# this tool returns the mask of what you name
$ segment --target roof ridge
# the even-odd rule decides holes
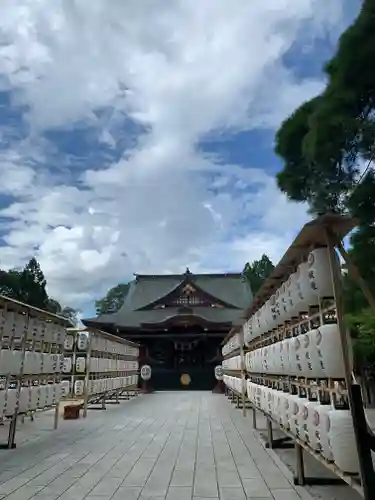
[[[220,278],[229,277],[242,277],[243,275],[242,271],[237,273],[191,273],[187,275],[191,278],[194,277]],[[182,273],[180,274],[134,274],[136,279],[148,279],[163,278],[167,279],[174,278],[174,279],[179,278],[183,278],[187,273]]]

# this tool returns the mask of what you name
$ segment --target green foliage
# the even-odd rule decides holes
[[[308,202],[313,213],[334,212],[341,212],[347,209],[354,183],[358,175],[358,160],[362,158],[370,158],[374,152],[375,136],[374,110],[375,106],[375,68],[373,62],[375,58],[375,0],[365,0],[358,18],[341,36],[336,54],[327,64],[325,70],[328,77],[328,85],[323,93],[300,107],[282,125],[276,136],[276,152],[284,162],[284,167],[277,177],[279,187],[291,200]],[[374,179],[369,177],[367,185],[374,184]]]
[[[46,280],[38,262],[33,257],[22,271],[16,270],[11,270],[7,272],[2,271],[0,289],[2,294],[14,299],[42,309],[46,309],[48,304],[48,296],[46,290]]]
[[[96,314],[98,315],[115,312],[119,310],[123,304],[130,287],[130,282],[125,284],[118,284],[117,286],[113,287],[107,292],[106,296],[99,300],[95,301]]]
[[[36,259],[32,258],[22,271],[18,270],[0,271],[0,294],[38,308],[66,317],[71,320],[74,325],[77,324],[77,311],[70,307],[62,307],[59,302],[49,297],[46,290],[46,280],[40,265]]]
[[[66,307],[63,307],[59,314],[59,315],[68,319],[75,326],[77,326],[79,321],[78,316],[78,315],[81,311],[68,306],[64,306]]]
[[[78,314],[80,311],[72,308],[68,306],[62,307],[60,303],[57,301],[53,299],[49,298],[47,308],[48,311],[58,315],[66,318],[69,319],[74,326],[77,326],[78,322]]]
[[[347,324],[351,332],[354,342],[353,346],[356,357],[361,364],[361,365],[374,370],[375,368],[375,313],[369,309],[363,309],[362,311],[356,314],[351,314],[346,317]]]
[[[243,274],[247,279],[250,285],[251,290],[254,295],[256,294],[266,279],[270,274],[274,268],[274,266],[272,262],[266,254],[263,254],[260,260],[256,260],[250,264],[251,263],[246,263],[244,267]]]
[[[47,309],[48,303],[48,296],[46,290],[46,281],[43,273],[40,267],[40,265],[35,258],[32,258],[21,273],[20,276],[20,281],[18,290],[21,296],[21,301],[38,308]]]

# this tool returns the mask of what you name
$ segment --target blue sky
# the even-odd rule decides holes
[[[245,262],[256,259],[266,252],[277,262],[307,217],[305,208],[288,202],[276,188],[274,176],[282,166],[272,151],[275,132],[283,119],[304,101],[317,94],[324,86],[323,64],[333,53],[339,36],[359,10],[360,0],[329,2],[324,0],[208,1],[198,10],[195,2],[129,1],[111,0],[111,10],[106,1],[48,2],[7,1],[3,4],[0,31],[0,268],[19,267],[35,254],[47,277],[50,294],[64,303],[82,309],[85,315],[92,315],[94,299],[103,295],[111,286],[131,278],[134,272],[179,272],[188,267],[194,271],[241,271]]]

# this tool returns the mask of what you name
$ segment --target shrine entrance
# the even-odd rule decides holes
[[[148,344],[148,355],[149,361],[152,367],[152,375],[151,384],[154,390],[213,390],[215,383],[214,368],[220,362],[221,356],[221,350],[220,345],[222,337],[211,338],[202,331],[191,333],[181,332],[176,329],[174,329],[168,338],[154,339],[150,340]]]

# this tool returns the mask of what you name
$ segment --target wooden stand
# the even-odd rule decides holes
[[[15,404],[12,413],[6,412],[1,407],[0,421],[4,423],[9,420],[9,430],[7,443],[0,444],[0,449],[12,449],[16,447],[15,440],[18,418],[21,417],[22,423],[27,414],[33,422],[35,413],[55,408],[54,423],[54,429],[58,428],[61,372],[60,360],[63,350],[66,328],[71,323],[67,319],[0,295],[0,346],[1,352],[7,355],[13,354],[11,371],[3,374],[0,367],[0,377],[5,381],[0,391],[0,396],[7,401],[11,400],[15,396]],[[21,396],[24,391],[28,392],[28,403],[25,409],[25,404],[21,405]],[[39,387],[39,395],[36,402],[31,396],[36,387]],[[31,359],[34,363],[26,364]]]
[[[80,411],[82,407],[83,406],[77,403],[76,404],[68,405],[67,404],[64,408],[63,419],[66,420],[79,419],[80,417]]]
[[[65,383],[69,385],[69,392],[65,398],[69,400],[83,401],[83,418],[87,416],[88,409],[105,411],[108,404],[120,404],[120,400],[128,399],[132,396],[138,395],[139,345],[126,339],[112,335],[102,331],[90,328],[68,328],[67,335],[72,337],[71,343],[72,349],[64,351],[65,357],[71,359],[71,373],[65,373],[63,379]],[[87,344],[86,349],[78,349],[78,339],[80,334],[87,335]],[[79,373],[76,368],[76,362],[77,358],[85,358],[85,370]],[[120,386],[114,385],[115,380],[128,381],[130,377],[138,379]],[[77,382],[83,383],[83,393],[75,393],[75,387]]]
[[[327,309],[322,312],[322,304],[319,304],[320,314],[320,325],[325,314],[333,316],[338,326],[342,348],[344,372],[342,381],[336,386],[331,379],[327,379],[325,386],[319,386],[319,390],[324,390],[332,400],[344,397],[350,408],[359,462],[359,476],[345,473],[334,464],[329,462],[319,453],[311,448],[307,442],[301,440],[259,408],[252,404],[253,428],[256,428],[256,412],[261,411],[267,419],[267,440],[266,447],[270,448],[294,446],[296,455],[296,467],[295,484],[301,485],[310,484],[330,484],[344,481],[361,494],[365,500],[375,500],[375,475],[372,454],[375,449],[375,434],[368,428],[360,386],[355,381],[351,371],[351,340],[344,322],[343,299],[340,271],[336,263],[336,250],[345,262],[349,272],[361,288],[371,307],[375,311],[375,300],[368,287],[343,247],[342,240],[355,226],[354,221],[347,217],[328,214],[306,224],[271,275],[261,287],[246,313],[247,319],[254,315],[286,280],[300,262],[306,258],[312,249],[324,247],[328,249],[334,297],[334,313]],[[302,388],[307,391],[312,389],[309,380],[291,380],[291,376],[285,377],[279,375],[247,373],[248,377],[257,384],[266,385],[271,388],[275,387],[285,391],[285,386]],[[304,451],[310,454],[338,477],[333,479],[317,478],[309,478],[305,477],[304,458]],[[252,341],[251,349],[257,349],[285,339],[278,331],[274,333],[261,335]],[[285,434],[285,438],[273,439],[273,425],[275,425]],[[309,312],[306,317],[311,329],[316,328],[313,317]],[[226,391],[230,398],[238,403],[238,396],[227,388]],[[277,384],[284,380],[281,389]],[[225,345],[225,353],[229,350]],[[284,330],[289,327],[284,324]]]

